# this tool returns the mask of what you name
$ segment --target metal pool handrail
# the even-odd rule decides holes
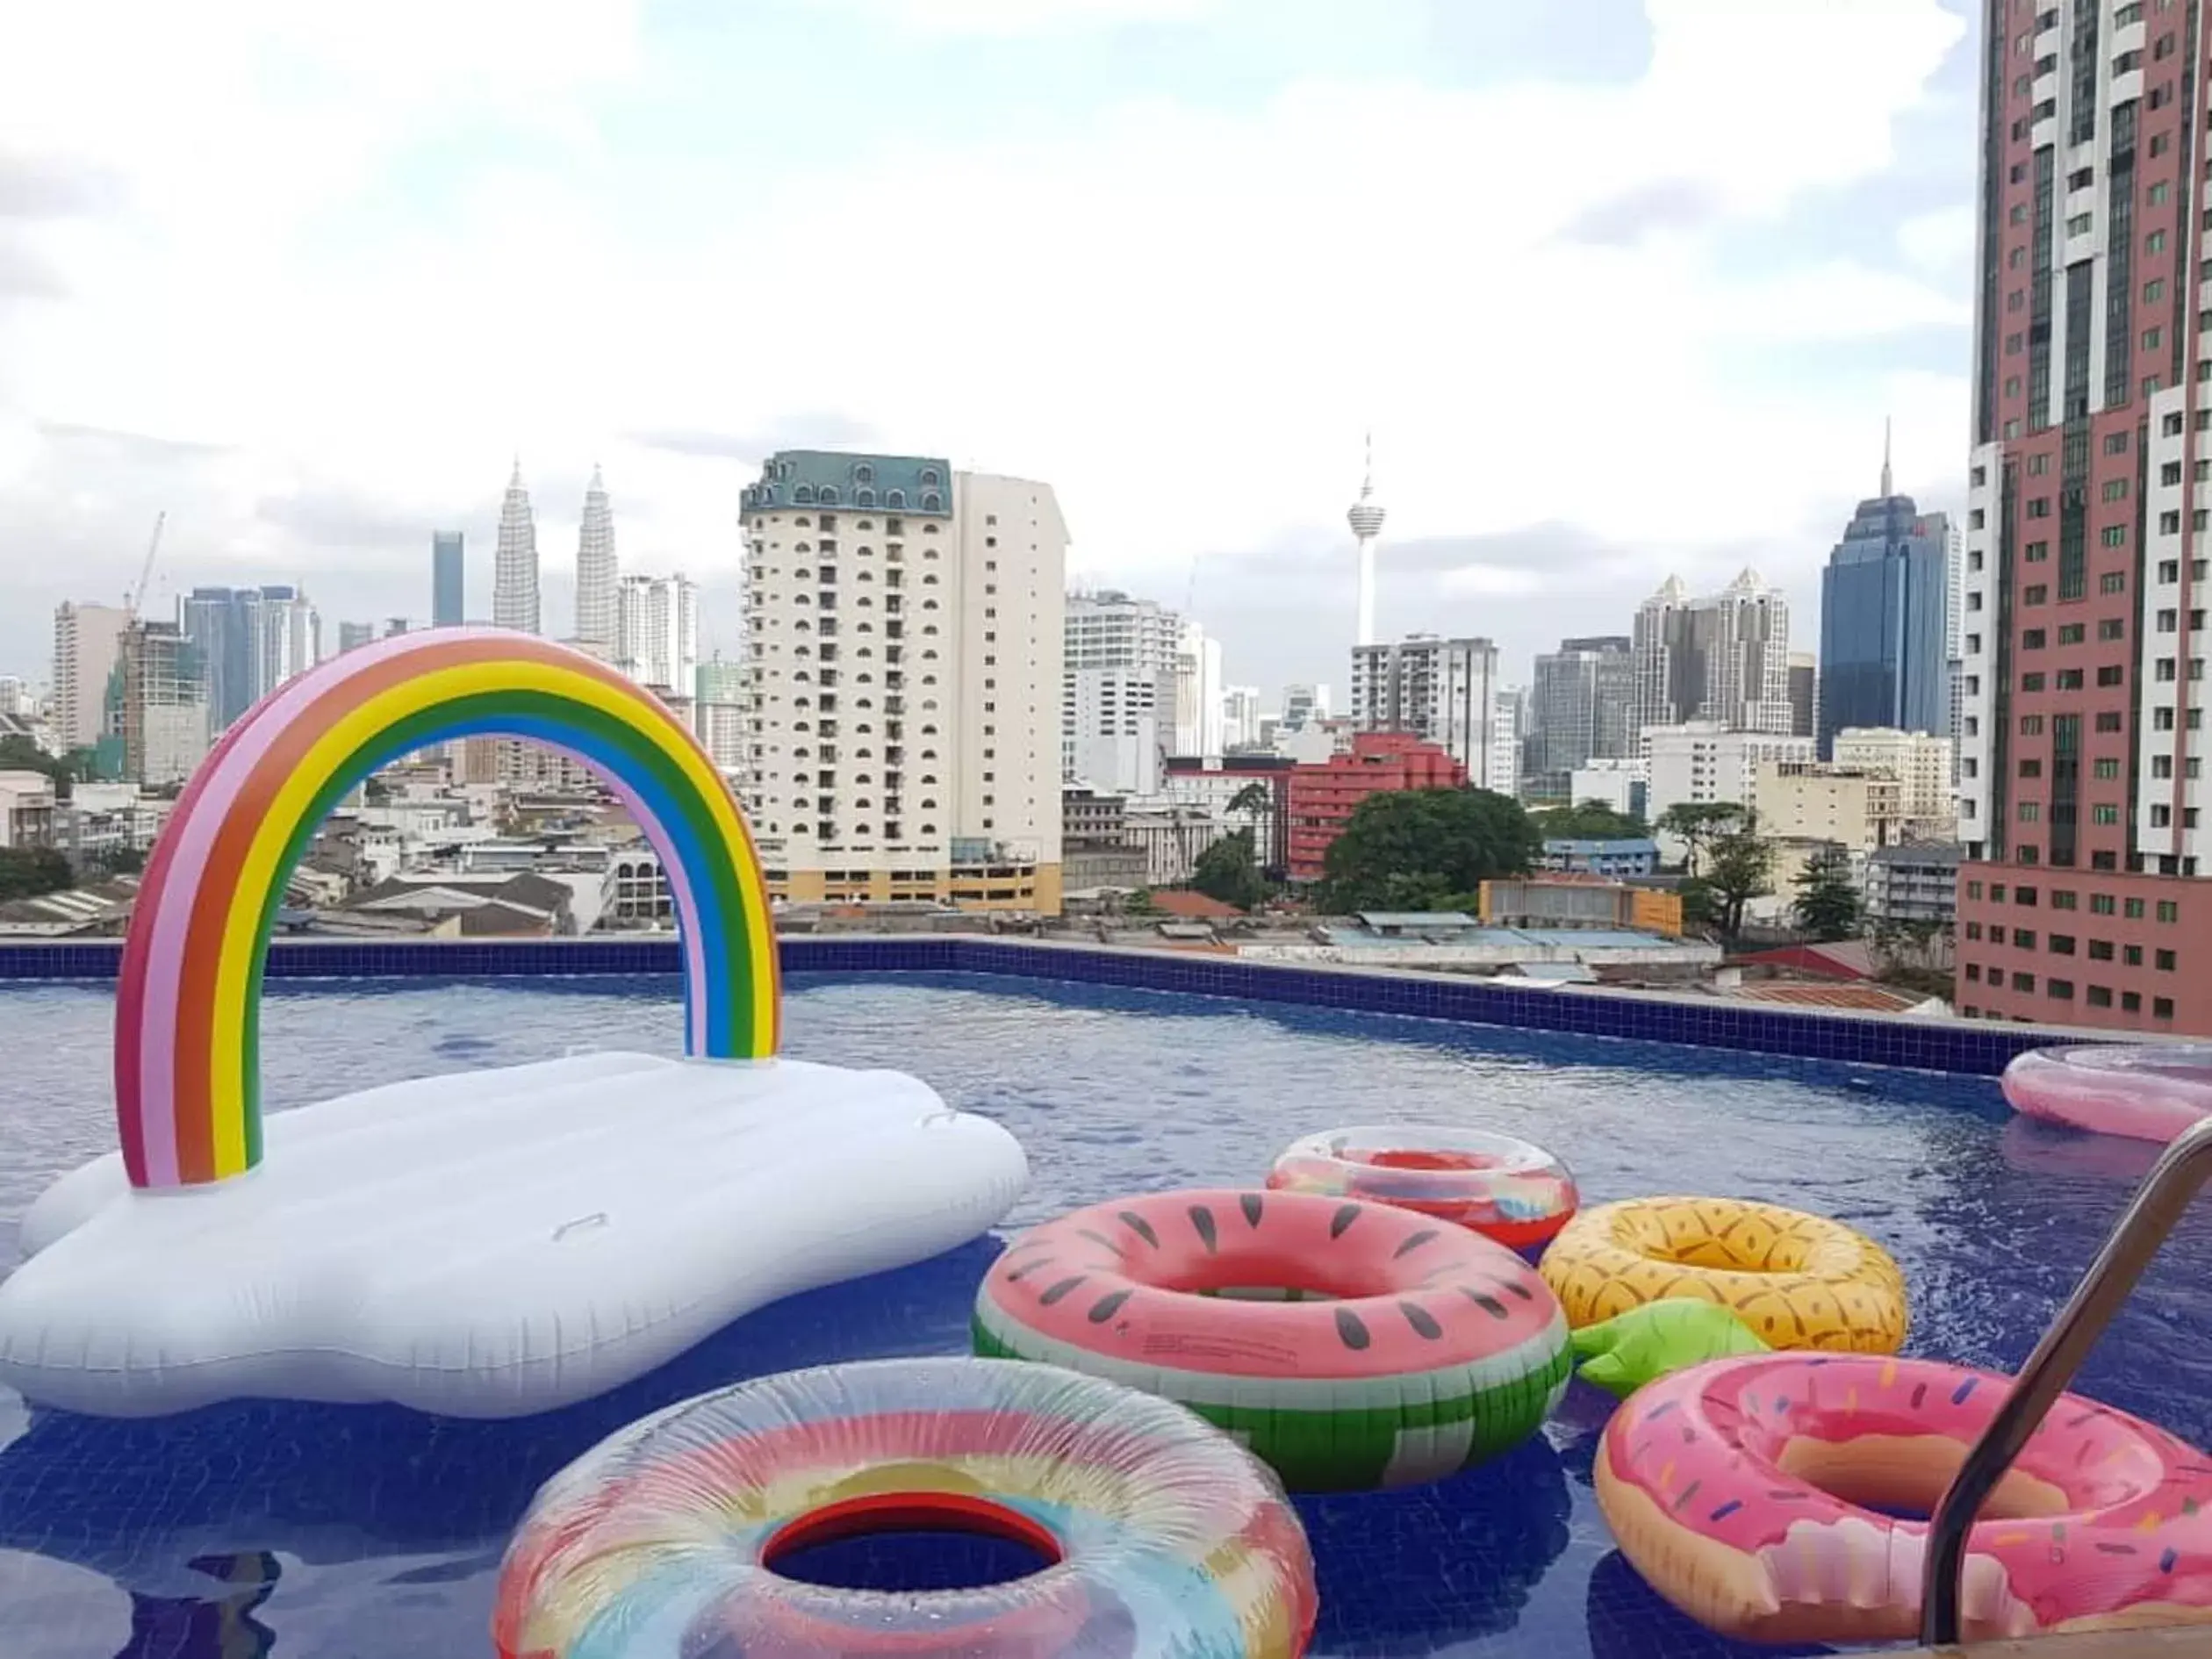
[[[1930,1647],[1955,1645],[1960,1639],[1964,1574],[1970,1528],[1989,1497],[2078,1369],[2212,1172],[2212,1117],[2207,1117],[2173,1140],[2150,1172],[2072,1296],[2026,1361],[1991,1424],[1970,1452],[1931,1518],[1927,1537],[1921,1641]]]

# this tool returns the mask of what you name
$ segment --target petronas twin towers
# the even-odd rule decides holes
[[[596,464],[585,494],[577,555],[575,639],[613,657],[619,646],[619,571],[611,507],[599,468]],[[493,620],[496,626],[542,633],[538,554],[534,514],[518,457],[506,491],[499,528],[495,564]]]

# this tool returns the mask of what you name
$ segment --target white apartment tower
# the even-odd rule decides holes
[[[1176,656],[1174,722],[1174,746],[1177,755],[1216,762],[1221,758],[1224,727],[1223,709],[1224,673],[1222,642],[1207,635],[1202,625],[1186,617],[1182,622]]]
[[[1487,783],[1483,786],[1492,791],[1519,798],[1526,742],[1529,699],[1525,688],[1499,686],[1494,691],[1492,727]]]
[[[1111,590],[1073,594],[1066,599],[1061,717],[1061,774],[1063,780],[1111,794],[1152,798],[1162,790],[1162,756],[1176,747],[1179,660],[1182,634],[1181,618],[1157,603]]]
[[[1067,534],[1052,487],[1040,482],[954,471],[941,459],[793,449],[772,455],[743,497],[751,700],[744,801],[773,894],[792,901],[931,899],[972,907],[1056,914],[1059,908],[1061,736]]]
[[[693,694],[699,668],[698,584],[679,573],[665,578],[636,574],[621,578],[617,587],[612,657],[618,666],[639,683],[687,698]]]
[[[518,457],[504,495],[495,555],[493,616],[495,626],[537,634],[541,626],[539,568],[534,516]]]
[[[1642,758],[1648,767],[1647,817],[1655,823],[1670,807],[1682,803],[1754,805],[1760,768],[1770,765],[1807,765],[1814,760],[1815,741],[1812,736],[1732,729],[1713,721],[1646,727],[1641,734]]]
[[[123,636],[131,614],[121,607],[65,602],[55,612],[53,680],[55,729],[65,750],[94,746],[104,734],[106,722],[106,694],[111,679],[121,660]]]
[[[1487,638],[1446,639],[1433,635],[1413,635],[1397,643],[1361,645],[1354,650],[1349,715],[1361,730],[1411,732],[1441,747],[1466,767],[1470,785],[1512,794],[1518,787],[1518,761],[1505,768],[1516,775],[1500,779],[1497,733],[1499,681],[1497,648]]]
[[[614,521],[600,469],[595,464],[585,496],[580,526],[576,568],[575,636],[578,642],[595,648],[605,657],[617,657],[622,651],[621,593]],[[659,682],[688,686],[688,680]]]
[[[1672,577],[1638,608],[1632,644],[1634,687],[1630,715],[1630,742],[1646,727],[1706,722],[1728,729],[1788,735],[1794,725],[1789,691],[1789,614],[1785,597],[1747,568],[1720,594],[1691,598],[1679,578]]]

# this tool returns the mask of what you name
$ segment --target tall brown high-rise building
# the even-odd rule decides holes
[[[1982,80],[1977,355],[1962,622],[1958,1005],[1966,1015],[2197,1034],[2212,1031],[2212,865],[2200,868],[2212,822],[2201,822],[2208,514],[2212,510],[2212,331],[2205,231],[2208,0],[1985,0]]]

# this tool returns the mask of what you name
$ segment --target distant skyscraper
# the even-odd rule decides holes
[[[617,554],[611,509],[600,469],[595,465],[584,503],[576,567],[576,639],[612,654],[618,650],[620,621]]]
[[[1678,578],[1671,578],[1638,609],[1633,642],[1634,691],[1630,728],[1631,742],[1639,742],[1643,728],[1694,722],[1717,722],[1724,729],[1787,735],[1793,725],[1788,694],[1789,618],[1786,600],[1748,568],[1721,594],[1692,599]]]
[[[1791,736],[1813,736],[1818,732],[1819,688],[1818,658],[1811,652],[1792,652],[1787,661],[1788,694],[1792,713]]]
[[[1181,623],[1175,659],[1174,746],[1176,755],[1217,760],[1222,753],[1224,729],[1222,694],[1224,681],[1222,642],[1207,635],[1202,625],[1186,617]]]
[[[1632,640],[1627,636],[1589,636],[1562,639],[1558,651],[1536,657],[1529,713],[1533,734],[1530,770],[1563,788],[1566,775],[1596,758],[1624,758],[1636,752],[1628,723],[1634,686]]]
[[[1912,499],[1894,493],[1886,452],[1878,496],[1861,502],[1823,571],[1821,664],[1822,678],[1819,738],[1822,758],[1831,755],[1835,733],[1848,728],[1885,728],[1950,736],[1954,531],[1946,514],[1920,514]]]
[[[1360,731],[1411,733],[1442,748],[1466,770],[1468,781],[1478,787],[1513,794],[1519,779],[1501,779],[1496,776],[1499,652],[1487,638],[1444,639],[1432,635],[1416,635],[1395,644],[1363,646],[1354,650],[1350,713]],[[1507,767],[1518,774],[1517,761]]]
[[[182,636],[193,649],[196,677],[205,699],[211,731],[219,735],[270,691],[320,660],[320,621],[312,604],[291,585],[271,585],[251,588],[195,587],[181,603]]]
[[[117,607],[62,603],[55,612],[54,670],[54,719],[61,742],[69,750],[96,746],[106,729],[105,712],[109,682],[120,660],[124,632],[132,619],[128,612]]]
[[[434,532],[432,540],[433,561],[433,589],[432,625],[440,628],[462,625],[465,619],[465,561],[463,532],[456,530]]]
[[[1281,722],[1283,728],[1293,730],[1301,729],[1309,723],[1329,719],[1332,714],[1330,686],[1325,684],[1292,683],[1284,687]]]
[[[687,697],[694,693],[699,665],[697,584],[680,574],[665,578],[635,574],[620,581],[617,594],[617,638],[613,655],[617,665],[642,684]]]
[[[176,624],[139,621],[126,628],[121,646],[122,679],[119,709],[125,778],[129,781],[158,786],[184,782],[207,754],[212,735],[199,655]]]
[[[1224,748],[1228,753],[1256,749],[1260,743],[1261,715],[1260,687],[1253,686],[1227,686],[1223,693]]]
[[[1375,644],[1375,546],[1386,520],[1386,508],[1374,498],[1371,434],[1367,446],[1367,463],[1360,496],[1347,513],[1347,521],[1355,537],[1357,550],[1357,581],[1355,648]]]
[[[695,732],[718,768],[733,778],[743,772],[747,745],[746,722],[750,699],[750,670],[743,664],[717,657],[699,665],[695,678],[695,694],[693,714]]]
[[[500,518],[495,560],[493,620],[494,625],[536,634],[541,627],[538,557],[533,512],[518,458],[506,492]]]
[[[1526,689],[1498,686],[1494,692],[1492,736],[1486,788],[1519,799],[1524,760],[1528,698]]]
[[[338,650],[341,655],[373,643],[377,636],[377,624],[341,621],[338,625]]]
[[[1155,796],[1162,787],[1161,758],[1170,750],[1183,752],[1177,740],[1182,628],[1178,614],[1150,600],[1110,590],[1070,595],[1066,601],[1061,722],[1062,779],[1114,795]]]

